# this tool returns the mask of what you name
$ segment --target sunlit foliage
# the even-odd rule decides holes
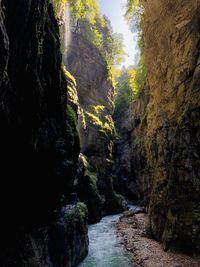
[[[68,1],[70,4],[71,9],[71,13],[73,17],[75,23],[76,29],[74,30],[79,30],[80,25],[78,24],[82,21],[86,20],[89,24],[94,25],[98,16],[99,12],[99,7],[96,1],[90,0],[68,0]]]
[[[68,0],[50,0],[51,4],[52,3],[55,10],[56,15],[59,20],[61,15],[63,9],[64,9],[66,4]]]
[[[144,86],[144,84],[146,80],[146,76],[147,72],[145,64],[144,44],[143,27],[144,13],[144,9],[141,3],[141,0],[128,0],[127,3],[127,10],[125,16],[130,26],[130,28],[133,32],[137,32],[138,36],[138,47],[140,50],[140,56],[137,68],[137,71],[135,79],[138,87],[139,89]]]
[[[117,79],[116,93],[115,100],[115,117],[120,117],[123,112],[127,111],[129,107],[132,102],[138,99],[140,91],[140,85],[138,84],[137,77],[137,70],[131,67],[127,68],[123,68],[121,71],[120,75]]]
[[[99,130],[99,132],[104,133],[102,134],[107,135],[111,136],[114,135],[115,127],[111,115],[104,115],[103,112],[105,108],[105,106],[101,105],[92,105],[91,108],[91,112],[86,111],[85,114],[86,115],[89,122],[96,126]]]
[[[116,93],[115,102],[115,116],[116,122],[121,117],[122,113],[126,112],[130,106],[131,103],[138,99],[140,95],[140,89],[145,85],[146,79],[146,72],[144,52],[143,24],[144,14],[144,10],[140,0],[127,0],[127,11],[125,15],[126,19],[130,26],[130,28],[134,33],[137,32],[138,36],[138,47],[140,50],[140,58],[138,64],[136,68],[130,68],[132,67],[122,69],[120,75],[117,79]]]
[[[125,17],[130,27],[131,31],[135,33],[136,31],[141,37],[142,33],[142,30],[144,14],[144,9],[142,4],[140,3],[143,1],[139,0],[127,0]]]

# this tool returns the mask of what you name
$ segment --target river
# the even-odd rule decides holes
[[[89,251],[88,255],[82,263],[77,267],[132,267],[136,266],[130,260],[124,246],[120,244],[120,240],[117,236],[116,229],[116,224],[120,218],[121,214],[119,215],[113,215],[104,217],[99,223],[95,224],[89,226]],[[134,206],[130,206],[131,209],[138,209]]]

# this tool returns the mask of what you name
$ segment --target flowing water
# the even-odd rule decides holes
[[[89,226],[89,240],[90,242],[89,247],[89,251],[88,255],[85,259],[78,267],[134,267],[130,260],[126,251],[122,244],[120,244],[120,240],[117,236],[116,231],[116,225],[121,215],[110,215],[112,216],[107,216],[102,219],[99,223]],[[134,206],[130,206],[131,209],[138,209]]]

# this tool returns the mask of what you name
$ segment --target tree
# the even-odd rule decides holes
[[[140,17],[143,12],[143,8],[140,2],[140,0],[127,0],[126,9],[125,17],[130,26],[131,29],[134,33],[137,30],[140,23]]]
[[[138,47],[140,50],[140,56],[139,61],[137,66],[137,70],[135,78],[135,82],[138,88],[138,93],[140,89],[145,84],[147,71],[146,68],[145,63],[144,44],[143,27],[144,13],[144,9],[141,3],[141,0],[128,0],[127,3],[127,10],[125,14],[125,17],[130,26],[130,28],[133,32],[137,31],[138,39]]]

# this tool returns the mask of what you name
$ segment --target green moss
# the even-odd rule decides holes
[[[88,171],[86,171],[85,175],[88,176],[89,180],[88,178],[89,185],[94,193],[98,195],[99,193],[97,187],[97,175]]]
[[[86,112],[86,114],[90,120],[90,122],[94,125],[98,126],[102,128],[103,127],[103,123],[99,118],[99,117],[90,112]]]
[[[111,136],[114,135],[114,129],[115,131],[114,123],[111,117],[111,116],[108,115],[103,118],[102,120],[96,115],[90,112],[86,112],[86,114],[91,124],[95,125],[95,126],[99,127],[99,131],[105,135],[107,136],[107,135]]]
[[[88,128],[87,127],[86,119],[84,111],[81,107],[80,110],[80,119],[83,130],[84,129]]]
[[[146,125],[147,121],[147,118],[148,114],[147,109],[143,115],[142,114],[141,121],[141,125]]]
[[[71,83],[72,88],[73,86],[76,87],[76,80],[74,76],[68,71],[67,70],[65,66],[63,64],[62,67],[64,74],[67,79],[69,83]]]
[[[123,196],[118,194],[117,195],[114,191],[112,192],[111,192],[107,195],[106,196],[105,208],[108,213],[118,213],[122,212],[127,209],[127,204]]]
[[[73,226],[75,222],[75,213],[76,215],[75,210],[73,207],[72,209],[68,210],[64,217],[65,223],[68,228]]]
[[[91,110],[92,108],[93,114],[96,114],[94,115],[98,116],[104,111],[105,107],[106,106],[100,105],[91,105]]]
[[[81,223],[84,225],[86,223],[88,216],[88,212],[87,208],[85,204],[79,201],[77,205],[73,207],[68,209],[66,214],[65,214],[64,218],[66,225],[66,226],[71,227],[75,224],[76,220],[81,220]]]
[[[73,130],[76,130],[77,120],[77,116],[73,109],[72,108],[68,103],[67,105],[67,119],[69,123]]]
[[[87,207],[84,203],[80,202],[79,202],[77,206],[81,221],[84,222],[87,220],[88,216],[88,212]]]
[[[70,105],[67,105],[66,115],[67,127],[67,133],[69,137],[70,143],[67,151],[68,155],[68,159],[69,158],[73,160],[67,161],[69,168],[73,168],[73,166],[75,166],[77,159],[75,156],[73,158],[73,155],[77,155],[77,157],[80,151],[80,143],[77,128],[77,116],[76,114]]]
[[[101,218],[101,199],[97,186],[97,176],[93,168],[89,163],[87,159],[87,157],[82,154],[80,154],[80,162],[82,167],[80,168],[82,169],[78,176],[78,193],[81,201],[82,201],[87,205],[89,218],[89,222],[92,223],[98,222]]]

